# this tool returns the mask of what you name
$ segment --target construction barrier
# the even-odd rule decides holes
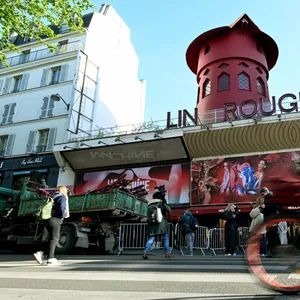
[[[195,235],[194,245],[193,249],[200,250],[205,257],[205,253],[204,250],[209,248],[208,247],[208,234],[209,230],[208,227],[198,226],[196,230]],[[175,229],[175,238],[174,243],[175,247],[179,248],[182,255],[184,255],[184,249],[188,247],[186,241],[185,236],[182,232],[182,225],[178,224],[176,224]]]
[[[143,250],[146,244],[148,238],[147,235],[147,229],[148,223],[122,223],[119,230],[118,253],[119,256],[124,250]],[[159,249],[163,248],[163,241],[162,236],[157,236],[152,244],[151,249]],[[173,247],[172,246],[174,242],[174,235],[173,224],[169,223],[169,247],[172,251]]]
[[[247,248],[247,243],[250,236],[249,231],[249,227],[240,227],[238,228],[239,236],[239,245],[242,249],[244,253],[245,251],[246,246]]]

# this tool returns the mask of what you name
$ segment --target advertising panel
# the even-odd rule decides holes
[[[258,195],[260,188],[265,186],[269,188],[274,194],[270,201],[281,204],[296,205],[300,203],[300,151],[277,153],[270,154],[247,156],[232,158],[225,158],[202,161],[193,161],[191,168],[192,178],[191,205],[209,204],[213,204],[235,202],[235,203],[242,202],[247,203],[255,201]]]
[[[102,171],[81,173],[77,174],[77,183],[75,189],[75,194],[83,194],[89,191],[98,189],[112,183],[118,179],[120,175],[125,172],[126,176],[125,179],[132,180],[131,184],[127,187],[133,188],[143,184],[148,194],[142,198],[146,200],[152,199],[152,194],[156,191],[155,187],[159,185],[165,185],[167,192],[167,204],[178,204],[189,203],[190,177],[190,164],[172,164],[174,165],[157,166],[137,168],[129,168],[117,170]]]

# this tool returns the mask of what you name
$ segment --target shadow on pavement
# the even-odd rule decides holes
[[[292,295],[277,295],[271,294],[273,295],[245,295],[225,296],[205,296],[187,297],[181,298],[183,297],[177,298],[179,297],[173,298],[162,298],[158,299],[156,298],[155,300],[293,300],[300,299],[300,295],[290,296]],[[155,299],[147,299],[149,300],[153,300]]]

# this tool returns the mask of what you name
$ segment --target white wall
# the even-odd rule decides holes
[[[141,109],[145,102],[144,93],[141,93],[142,85],[138,77],[138,59],[130,38],[130,32],[128,27],[111,6],[105,16],[101,13],[95,13],[88,30],[85,48],[85,51],[93,62],[99,66],[97,100],[100,102],[97,104],[94,122],[94,127],[98,126],[103,128],[118,125],[134,124],[143,122],[144,118],[144,108]],[[123,113],[126,111],[131,113]]]

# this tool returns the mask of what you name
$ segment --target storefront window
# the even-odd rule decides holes
[[[13,189],[16,190],[21,190],[25,180],[30,180],[31,172],[33,170],[27,170],[25,171],[18,171],[14,172],[13,183]],[[42,170],[37,170],[44,175],[46,181],[47,181],[48,171],[47,169],[40,169]]]

